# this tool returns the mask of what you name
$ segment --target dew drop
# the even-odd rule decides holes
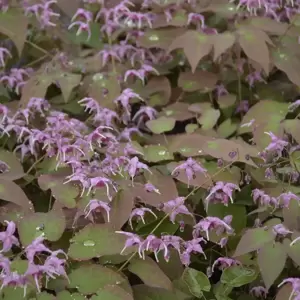
[[[88,241],[84,241],[83,245],[84,243],[84,246],[88,247],[92,247],[95,246],[95,242],[92,240],[86,240]]]
[[[158,155],[162,155],[160,156],[166,155],[167,152],[164,150],[162,150],[158,152]]]
[[[149,40],[152,41],[158,41],[159,40],[159,36],[154,34],[150,36],[149,35]]]

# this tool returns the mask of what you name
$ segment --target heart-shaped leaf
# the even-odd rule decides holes
[[[129,271],[135,274],[147,285],[152,287],[156,287],[163,288],[168,290],[172,290],[173,286],[170,280],[163,272],[159,267],[156,262],[149,257],[145,257],[147,258],[145,260],[138,258],[131,260],[129,267],[128,266]]]
[[[70,240],[71,244],[68,253],[68,255],[74,259],[81,260],[88,260],[92,258],[107,255],[119,254],[122,250],[125,244],[126,239],[124,235],[118,234],[107,224],[90,224],[74,235],[76,236]]]
[[[172,153],[164,146],[160,145],[147,145],[143,148],[144,150],[144,157],[143,157],[146,161],[156,163],[165,160],[170,160],[174,159],[174,157]]]
[[[175,127],[176,120],[173,118],[166,117],[162,116],[162,117],[152,120],[146,122],[146,125],[153,133],[158,134],[159,134],[170,131]]]
[[[232,287],[240,287],[254,281],[258,275],[258,273],[253,269],[243,266],[233,266],[226,268],[223,272],[221,278],[221,282],[228,285]]]
[[[71,271],[72,272],[68,275],[70,282],[70,288],[77,288],[80,293],[86,294],[90,294],[95,293],[101,289],[108,285],[119,285],[127,279],[119,273],[109,268],[99,265],[91,264],[89,265],[83,265],[76,269]]]

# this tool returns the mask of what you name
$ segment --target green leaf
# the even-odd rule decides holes
[[[134,300],[131,294],[126,291],[120,287],[116,285],[111,285],[113,286],[107,286],[97,292],[97,294],[92,296],[90,299],[91,300]]]
[[[208,109],[204,111],[202,115],[197,119],[198,122],[201,126],[202,124],[201,129],[206,130],[212,129],[216,124],[220,116],[220,111],[217,109],[215,109],[211,108],[213,109]]]
[[[141,285],[135,285],[133,286],[134,300],[181,300],[174,292],[164,289],[160,288],[148,287],[150,286],[139,284]]]
[[[136,275],[147,285],[152,287],[156,287],[163,288],[168,290],[172,290],[172,284],[170,280],[163,272],[159,267],[156,262],[149,257],[146,257],[144,261],[144,259],[136,258],[132,260],[131,261],[128,267],[128,270]]]
[[[258,275],[258,273],[253,269],[242,266],[233,266],[226,268],[223,272],[221,278],[221,282],[228,285],[232,287],[240,287],[254,281]]]
[[[84,300],[86,299],[85,296],[78,293],[74,293],[72,294],[68,291],[63,291],[59,292],[56,296],[56,300]]]
[[[41,175],[38,179],[39,186],[44,190],[46,190],[51,189],[52,195],[59,203],[65,207],[70,208],[75,208],[76,206],[76,198],[78,197],[79,193],[79,188],[70,183],[64,184],[65,177],[55,173],[53,174],[45,174]]]
[[[53,295],[46,292],[40,292],[42,293],[38,293],[36,297],[37,300],[55,300],[55,297]]]
[[[22,178],[25,174],[21,163],[14,153],[7,151],[3,149],[0,149],[0,163],[1,161],[7,164],[9,168],[8,171],[4,172],[0,175],[0,179],[4,179],[13,181]]]
[[[26,195],[19,185],[11,181],[0,179],[0,199],[10,202],[14,203],[20,206],[26,211],[28,211],[33,210],[33,206],[29,199],[28,199]]]
[[[19,55],[21,55],[27,35],[28,19],[24,14],[24,12],[20,9],[11,8],[6,12],[1,12],[0,15],[0,32],[8,36],[14,43],[19,53]]]
[[[234,258],[250,252],[261,249],[264,245],[273,241],[274,241],[275,237],[273,233],[269,230],[265,230],[264,228],[257,228],[253,229],[249,229],[245,232],[241,238],[237,247],[234,254]]]
[[[77,288],[80,293],[86,294],[90,294],[95,293],[101,289],[108,285],[118,285],[127,280],[119,273],[109,268],[98,265],[92,264],[90,265],[83,265],[78,268],[74,270],[68,275],[70,282],[70,288]]]
[[[268,290],[278,277],[282,271],[284,269],[287,257],[287,254],[283,245],[277,242],[275,243],[271,243],[267,244],[258,251],[257,258],[258,264],[264,283]]]
[[[219,125],[217,129],[217,132],[219,136],[223,138],[227,138],[231,136],[237,129],[238,128],[238,124],[237,123],[233,123],[231,119],[227,119]]]
[[[146,122],[146,125],[153,133],[158,134],[159,134],[170,131],[175,127],[176,120],[174,118],[164,117],[164,116],[154,120],[150,120]]]
[[[30,213],[23,216],[18,225],[18,230],[22,244],[25,246],[29,245],[34,239],[42,235],[49,241],[57,241],[62,235],[66,227],[66,221],[64,213],[60,210],[56,209],[52,209],[49,213],[40,213],[42,212],[34,213]]]
[[[109,225],[105,224],[90,224],[74,235],[74,238],[70,241],[71,243],[68,253],[70,257],[74,259],[81,260],[88,260],[92,258],[107,255],[119,254],[122,250],[125,244],[126,238],[124,235],[115,233],[115,232]]]
[[[191,294],[198,298],[202,298],[203,294],[203,291],[209,292],[211,288],[211,285],[208,278],[204,273],[191,268],[186,268],[183,274],[182,275],[182,279],[186,284],[188,287]]]
[[[155,163],[166,160],[173,160],[174,158],[173,154],[164,146],[160,145],[147,145],[143,148],[144,152],[144,157],[143,157],[146,161]]]

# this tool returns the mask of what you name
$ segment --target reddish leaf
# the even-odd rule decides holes
[[[32,204],[24,192],[20,187],[20,186],[13,182],[8,180],[0,179],[0,199],[10,202],[14,203],[20,206],[25,210],[32,210],[33,208]]]
[[[147,285],[152,287],[156,287],[163,288],[168,290],[172,290],[173,288],[172,283],[170,280],[163,272],[159,267],[155,261],[149,257],[146,257],[145,261],[144,259],[137,258],[131,261],[128,270],[136,275]]]
[[[211,52],[213,44],[213,41],[211,36],[201,33],[197,31],[189,30],[182,35],[177,37],[172,43],[168,49],[169,52],[179,48],[183,48],[183,50],[191,66],[192,72],[196,72],[195,71],[200,60]]]
[[[236,38],[236,36],[230,32],[223,32],[225,33],[218,34],[213,36],[214,55],[214,60],[216,61],[219,57],[221,55],[227,51],[230,47],[232,47],[235,42]]]
[[[131,189],[127,189],[129,190],[123,190],[121,191],[116,195],[111,203],[110,220],[109,224],[111,225],[114,230],[120,230],[121,228],[128,220],[131,212],[134,207],[134,197],[132,192]]]
[[[243,50],[248,57],[258,63],[264,70],[268,75],[269,71],[269,66],[270,62],[269,51],[267,44],[273,45],[273,44],[268,35],[264,32],[260,30],[253,28],[244,26],[244,27],[239,28],[238,32],[239,36],[239,42]]]
[[[198,90],[201,90],[201,92],[206,92],[210,91],[215,88],[215,86],[218,80],[218,76],[215,74],[207,71],[199,70],[198,70],[193,73],[191,72],[181,72],[178,79],[178,86],[182,88],[184,91],[189,92],[194,92]]]
[[[1,12],[0,15],[0,32],[8,36],[14,43],[17,49],[18,49],[19,55],[21,55],[26,39],[27,33],[28,19],[24,14],[22,10],[20,9],[11,8],[6,12]]]
[[[165,29],[147,30],[146,30],[144,34],[140,37],[137,39],[137,43],[142,47],[149,48],[147,49],[155,48],[159,48],[167,50],[175,38],[181,35],[185,32],[185,29],[181,28],[163,28]]]

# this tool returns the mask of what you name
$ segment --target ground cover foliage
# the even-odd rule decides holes
[[[0,0],[0,29],[0,200],[1,243],[0,262],[1,299],[169,300],[182,299],[249,300],[259,298],[282,300],[300,299],[300,119],[300,44],[300,1],[296,0],[132,0],[32,0],[16,1]]]

